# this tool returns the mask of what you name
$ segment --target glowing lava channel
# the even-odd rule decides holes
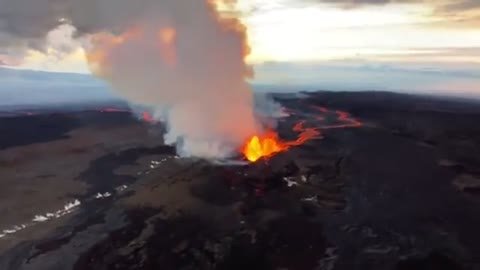
[[[304,122],[301,122],[294,126],[294,131],[300,132],[300,133],[297,139],[293,141],[282,142],[278,137],[278,135],[272,131],[268,132],[264,135],[260,136],[254,136],[249,139],[245,144],[242,150],[242,152],[247,160],[251,162],[254,162],[262,158],[268,158],[272,156],[277,153],[287,150],[293,146],[297,146],[303,144],[307,141],[314,138],[321,138],[320,132],[315,128],[306,128],[303,126]]]
[[[262,158],[268,158],[279,152],[287,150],[293,146],[298,146],[303,144],[309,140],[317,138],[322,138],[320,130],[325,129],[345,128],[362,126],[361,122],[351,117],[348,113],[341,111],[335,111],[338,120],[343,123],[339,124],[307,128],[305,125],[305,120],[299,122],[293,127],[293,131],[298,132],[299,134],[296,140],[292,141],[282,142],[274,131],[270,131],[263,135],[259,136],[254,136],[247,140],[242,150],[242,152],[247,160],[251,162],[255,162]],[[330,112],[326,107],[313,106],[313,108],[325,114]],[[326,119],[322,116],[318,116],[315,120],[322,121]]]

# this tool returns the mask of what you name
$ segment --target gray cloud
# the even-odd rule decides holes
[[[440,25],[453,27],[472,28],[477,28],[480,24],[480,1],[476,0],[458,0],[456,1],[446,1],[442,4],[436,5],[435,15],[447,19],[443,22],[439,22]],[[434,3],[432,0],[432,4]]]
[[[380,4],[399,3],[406,3],[415,2],[415,0],[389,0],[323,0],[319,0],[322,2],[326,2],[336,4],[345,4],[356,5],[375,4]]]
[[[343,7],[350,8],[351,8],[368,5],[380,5],[393,4],[393,3],[397,4],[416,3],[420,2],[424,2],[424,0],[304,0],[304,3],[322,3],[338,5]]]
[[[284,0],[288,3],[299,6],[321,4],[334,5],[341,8],[350,9],[368,6],[379,6],[393,4],[423,4],[430,5],[434,10],[430,16],[444,19],[431,24],[433,26],[471,28],[475,28],[480,26],[480,0],[303,0],[299,1],[289,0]]]
[[[47,33],[56,27],[61,24],[60,19],[65,15],[66,11],[63,7],[66,3],[60,3],[64,1],[34,0],[0,0],[0,47],[27,47],[42,51],[45,49],[45,42]]]
[[[447,11],[452,11],[450,12],[457,11],[468,11],[473,10],[480,9],[480,1],[476,0],[462,0],[458,1],[451,1],[447,3],[442,6],[442,10]]]
[[[45,52],[47,45],[47,37],[49,32],[63,25],[73,25],[76,30],[70,34],[76,37],[100,31],[121,32],[133,22],[140,18],[144,18],[153,10],[157,10],[166,3],[175,2],[171,0],[139,0],[135,1],[127,0],[0,0],[0,48],[20,51],[27,48]],[[192,1],[184,1],[185,3],[177,5],[176,9],[168,12],[179,13],[181,8],[190,6]],[[57,46],[59,51],[72,49],[70,46]],[[187,9],[193,12],[193,7]]]
[[[444,12],[460,12],[469,11],[477,9],[480,9],[480,1],[476,0],[304,0],[303,3],[321,3],[334,4],[350,8],[368,5],[375,5],[398,4],[421,3],[425,3],[431,5]]]
[[[142,0],[133,1],[129,0],[0,0],[0,48],[16,48],[17,51],[22,49],[29,48],[41,51],[46,50],[47,35],[50,31],[64,24],[72,24],[76,30],[72,35],[77,36],[104,30],[116,32],[120,32],[137,18],[143,17],[152,10],[157,10],[161,3],[172,1]],[[476,17],[463,13],[474,10],[480,9],[480,1],[475,0],[357,0],[286,0],[284,6],[316,4],[323,3],[337,5],[346,8],[353,8],[368,5],[383,5],[395,3],[399,4],[408,3],[426,3],[436,7],[439,15],[451,15],[475,21]],[[182,6],[186,6],[192,2],[186,1],[174,10],[168,10],[177,14]],[[58,50],[62,51],[70,48],[59,46]]]

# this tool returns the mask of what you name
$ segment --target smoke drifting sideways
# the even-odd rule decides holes
[[[59,19],[54,21],[43,20],[41,31],[45,31],[44,26],[58,27],[59,22],[68,23],[75,28],[77,37],[82,39],[87,55],[87,59],[93,73],[111,84],[112,88],[122,97],[134,104],[150,107],[158,119],[166,121],[167,131],[164,139],[166,144],[176,144],[180,155],[208,158],[226,158],[236,153],[249,137],[263,132],[263,123],[255,113],[255,102],[252,90],[246,80],[253,76],[253,70],[243,61],[249,52],[245,26],[234,16],[223,16],[218,11],[218,5],[235,5],[233,0],[140,0],[136,1],[124,0],[66,0],[46,1],[47,9],[33,0],[5,0],[11,7],[10,12],[22,11],[22,15],[31,15],[36,12],[38,16],[26,16],[29,20],[53,14]],[[27,2],[33,2],[42,12],[31,10],[27,13],[28,6]],[[30,33],[31,29],[21,29],[23,34]],[[19,25],[26,28],[28,24],[22,21]]]

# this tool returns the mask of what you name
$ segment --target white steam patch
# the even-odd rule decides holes
[[[4,230],[0,232],[0,238],[3,238],[35,225],[39,223],[42,223],[52,219],[59,218],[73,212],[77,207],[81,205],[81,203],[79,200],[75,200],[67,203],[63,208],[58,210],[54,212],[50,212],[42,215],[35,215],[31,222],[19,225],[15,225],[8,229],[4,229]]]
[[[82,202],[77,199],[67,203],[60,209],[56,211],[50,212],[43,214],[38,214],[34,216],[31,222],[13,226],[10,228],[0,231],[0,239],[16,233],[27,228],[34,226],[41,223],[47,222],[51,220],[59,218],[71,213],[78,209]],[[117,187],[111,192],[98,193],[89,199],[86,200],[100,200],[108,198],[120,193],[126,190],[129,187],[126,185],[122,185]]]
[[[101,194],[103,193],[96,193],[98,194],[94,197],[97,199],[101,199],[110,197],[113,195],[109,192],[104,192],[106,193]]]
[[[288,187],[298,186],[299,184],[295,179],[287,177],[284,177],[283,179],[287,184]]]
[[[264,118],[271,119],[275,119],[282,118],[290,116],[285,110],[283,106],[279,103],[274,101],[272,97],[268,94],[260,93],[256,93],[254,97],[255,103],[255,110],[256,114]]]
[[[35,222],[44,222],[50,219],[57,218],[61,217],[72,212],[75,208],[81,205],[80,201],[79,200],[75,200],[72,202],[67,203],[62,209],[61,209],[51,213],[47,213],[44,215],[36,215],[32,221]]]
[[[152,160],[150,163],[150,169],[156,169],[160,167],[160,165],[166,161],[167,161],[167,158],[164,158],[158,161]]]
[[[121,192],[127,189],[129,187],[127,185],[123,185],[116,188],[116,190],[117,192]]]
[[[46,216],[38,215],[36,215],[32,221],[35,222],[44,222],[50,219]]]

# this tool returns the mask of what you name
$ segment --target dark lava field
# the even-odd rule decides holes
[[[176,156],[174,147],[163,145],[161,123],[149,123],[122,109],[16,112],[0,112],[0,270],[125,270],[129,269],[182,270],[200,269],[323,270],[405,270],[480,269],[480,102],[378,92],[318,92],[302,96],[276,95],[276,100],[283,105],[290,116],[280,119],[276,130],[282,139],[291,140],[296,138],[295,126],[301,121],[304,128],[314,128],[321,135],[298,146],[254,163],[221,163]]]

